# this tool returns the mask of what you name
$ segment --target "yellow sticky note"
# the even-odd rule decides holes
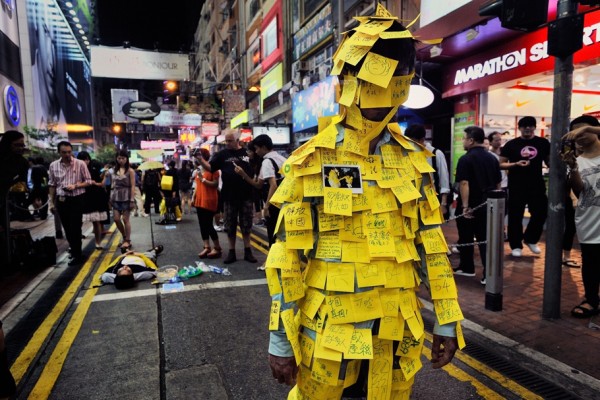
[[[391,20],[374,20],[372,19],[364,23],[358,25],[354,30],[358,32],[361,32],[372,35],[377,35],[386,30],[392,25],[393,21]]]
[[[336,61],[335,57],[334,60],[335,62],[330,74],[333,75],[339,75],[343,69],[345,63],[344,60],[338,59]]]
[[[397,169],[391,168],[383,168],[381,176],[377,183],[380,188],[392,188],[398,186],[402,184],[403,180],[400,176]]]
[[[371,329],[355,329],[353,333],[351,343],[348,351],[344,352],[344,357],[348,359],[373,359],[373,345]]]
[[[383,88],[387,88],[389,84],[398,63],[398,61],[371,52],[366,55],[361,68],[358,74],[358,78],[376,85]],[[362,99],[362,92],[361,94],[361,101]]]
[[[353,295],[353,306],[356,322],[371,320],[383,317],[383,312],[378,290],[375,289],[370,291],[360,292]]]
[[[430,209],[435,210],[439,208],[440,206],[439,200],[435,189],[433,185],[429,184],[424,187],[424,190]]]
[[[402,218],[401,211],[399,210],[389,211],[390,217],[390,228],[393,235],[394,236],[398,237],[399,236],[403,236],[404,234],[404,230],[402,222]]]
[[[344,43],[347,43],[358,46],[363,46],[372,47],[378,39],[380,37],[377,35],[370,35],[366,33],[357,32]]]
[[[408,30],[403,30],[405,31],[401,31],[381,32],[379,35],[380,38],[385,39],[394,39],[411,38],[413,37],[411,32]]]
[[[415,180],[416,177],[418,172],[414,167],[408,157],[404,157],[399,160],[400,166],[397,168],[400,175],[403,180]]]
[[[424,229],[419,232],[426,254],[443,253],[447,253],[448,248],[442,233],[441,228],[437,227],[432,229]]]
[[[383,164],[385,168],[401,168],[405,166],[405,162],[401,160],[407,157],[403,153],[401,147],[394,145],[387,144],[380,147],[382,154]]]
[[[269,329],[270,331],[274,331],[278,330],[279,326],[279,316],[281,305],[281,301],[277,300],[272,301],[272,302],[269,320]]]
[[[312,249],[314,245],[314,239],[312,230],[305,230],[303,231],[290,231],[286,233],[286,249]]]
[[[332,231],[336,230],[337,231],[343,227],[344,217],[339,215],[331,214],[326,214],[324,211],[324,207],[321,203],[317,207],[318,215],[319,231],[322,232]]]
[[[301,303],[301,309],[304,314],[311,319],[313,319],[319,309],[325,298],[325,296],[321,292],[317,290],[309,287],[306,291],[305,296]]]
[[[366,263],[370,262],[370,255],[368,247],[364,242],[346,241],[342,241],[342,262],[355,262]]]
[[[282,269],[287,269],[291,268],[292,261],[288,256],[288,252],[286,248],[286,243],[278,241],[272,245],[269,251],[265,265],[267,269],[273,268]]]
[[[411,83],[414,73],[406,76],[396,76],[391,79],[389,86],[392,106],[402,105],[407,99],[409,95]],[[398,140],[399,143],[404,147],[408,149],[413,149],[414,147],[406,140]]]
[[[343,353],[326,347],[323,344],[323,339],[322,341],[323,335],[321,334],[317,334],[315,351],[313,355],[315,358],[336,361],[341,361]]]
[[[430,207],[429,202],[421,201],[419,203],[419,209],[421,220],[424,225],[440,225],[443,221],[441,210],[439,207],[433,210]]]
[[[388,88],[383,87],[375,82],[363,81],[360,86],[360,106],[362,109],[369,108],[388,107],[391,107],[391,99]],[[364,64],[361,70],[361,72],[364,68]]]
[[[402,216],[415,219],[418,218],[418,210],[417,203],[416,199],[410,201],[402,202],[401,208],[402,212]]]
[[[303,177],[303,181],[304,197],[319,197],[323,196],[323,186],[322,175],[319,173],[312,175],[307,175]]]
[[[458,322],[456,324],[456,329],[458,345],[460,350],[462,350],[466,345],[466,344],[463,333],[461,324],[462,323]]]
[[[408,239],[411,239],[415,238],[415,231],[413,227],[412,221],[417,219],[407,218],[403,217],[402,221],[404,230],[405,237]]]
[[[413,317],[415,312],[413,299],[415,295],[414,291],[410,290],[401,290],[399,293],[399,302],[400,310],[404,319],[407,320]]]
[[[286,250],[288,262],[285,267],[281,267],[281,278],[300,277],[301,275],[301,270],[300,259],[298,254],[296,250]]]
[[[322,164],[337,164],[338,162],[337,157],[337,153],[336,149],[321,148],[320,150],[321,156],[321,160]]]
[[[354,328],[352,324],[328,324],[323,331],[322,335],[321,344],[328,348],[343,352],[347,351],[351,344],[352,337],[354,332]]]
[[[307,156],[301,163],[292,166],[294,177],[298,177],[303,176],[320,173],[321,171],[321,165],[320,152],[316,151]]]
[[[369,155],[363,160],[364,168],[362,171],[363,175],[363,180],[372,180],[377,181],[381,179],[382,169],[382,160],[381,156],[377,155]]]
[[[327,275],[327,263],[320,260],[311,259],[309,262],[306,273],[306,277],[305,280],[307,285],[315,288],[324,289]]]
[[[366,242],[366,235],[364,231],[363,222],[363,217],[361,213],[357,213],[352,215],[351,217],[344,217],[343,227],[340,230],[340,239],[346,241],[362,242]]]
[[[326,290],[330,291],[347,292],[354,292],[354,277],[355,273],[354,268],[354,263],[336,263],[328,262]]]
[[[310,207],[310,203],[306,202],[297,202],[295,203],[290,203],[285,205],[281,212],[284,213],[286,232],[313,229],[311,208]]]
[[[367,195],[371,198],[372,210],[370,210],[374,213],[384,213],[396,210],[398,209],[398,203],[395,196],[393,192],[388,189],[384,189],[377,186],[368,186],[367,189]]]
[[[339,55],[340,59],[352,65],[356,65],[369,51],[371,47],[363,46],[358,46],[346,43],[344,43],[343,47]]]
[[[342,144],[341,149],[346,152],[355,154],[363,156],[368,154],[368,143],[363,143],[361,139],[362,139],[362,135],[360,131],[351,129],[346,127],[344,135],[344,140]],[[362,160],[360,160],[361,170],[362,168]]]
[[[378,337],[382,339],[393,340],[398,341],[402,340],[404,332],[404,320],[399,316],[397,311],[395,316],[384,316],[380,321],[380,325],[379,330]]]
[[[357,381],[360,369],[360,365],[361,361],[359,360],[353,360],[348,362],[343,387],[346,388],[356,383]]]
[[[292,277],[290,278],[282,278],[282,289],[284,296],[285,302],[289,302],[300,299],[304,296],[304,288],[303,283],[301,277]]]
[[[339,232],[320,232],[317,244],[317,251],[315,257],[319,259],[341,259],[341,244]]]
[[[411,281],[412,277],[412,262],[409,261],[398,264],[397,262],[385,261],[386,281],[385,288],[407,288],[412,287]]]
[[[430,285],[431,295],[432,299],[457,299],[457,291],[455,282],[453,277],[450,278],[446,278],[430,280]]]
[[[415,359],[420,358],[425,338],[425,335],[421,335],[420,339],[416,339],[410,332],[405,332],[402,339],[402,343],[400,343],[396,352],[396,355],[407,358],[411,359]]]
[[[356,77],[351,75],[345,75],[343,81],[343,85],[342,94],[339,100],[339,103],[346,106],[350,106],[354,100],[358,86],[358,83]]]
[[[334,188],[324,187],[324,209],[325,213],[341,215],[348,216],[352,215],[352,193],[351,189],[339,188]]]
[[[301,362],[301,358],[302,356],[301,352],[299,339],[298,335],[299,331],[299,327],[295,321],[295,317],[294,313],[292,309],[281,311],[280,316],[282,321],[286,332],[286,336],[291,345],[298,366]]]
[[[266,276],[269,292],[270,295],[273,296],[277,294],[280,294],[282,290],[281,287],[278,275],[277,270],[272,268],[268,268],[264,271],[266,272]]]
[[[366,229],[367,241],[369,252],[371,258],[379,258],[394,257],[396,252],[394,238],[389,228],[389,220],[387,229]],[[372,214],[376,216],[381,214]]]
[[[392,390],[393,362],[393,342],[389,340],[373,337],[372,339],[373,343],[374,357],[369,363],[369,370],[367,379],[368,383],[367,391],[370,399],[391,399]]]
[[[428,162],[426,156],[424,152],[410,152],[408,155],[411,161],[415,167],[420,173],[435,172],[435,170]]]
[[[463,315],[457,300],[455,299],[441,299],[437,300],[433,300],[435,313],[439,323],[442,325],[453,322],[459,321],[464,319]]]
[[[406,202],[420,198],[421,196],[420,192],[414,186],[411,181],[407,180],[402,180],[401,185],[390,188],[400,203],[404,204]]]
[[[413,359],[406,358],[402,357],[400,360],[400,366],[406,380],[413,378],[418,371],[422,368],[422,363],[419,358]]]
[[[379,289],[379,293],[380,299],[382,306],[382,310],[385,316],[397,316],[399,311],[399,289]]]
[[[371,202],[372,197],[369,195],[369,191],[365,191],[361,194],[357,194],[353,195],[352,200],[352,212],[368,210],[372,209],[372,200]]]
[[[353,295],[333,295],[331,296],[326,296],[325,303],[328,308],[327,314],[328,316],[328,323],[338,324],[342,324],[354,322],[355,318],[353,306]]]
[[[336,126],[332,124],[311,139],[312,145],[315,147],[323,147],[332,149],[335,148],[336,139],[338,132]]]
[[[385,268],[380,266],[376,263],[356,263],[355,266],[357,282],[357,286],[361,288],[367,287],[380,286],[385,285],[386,281]]]
[[[286,202],[297,202],[301,201],[304,193],[303,186],[303,180],[300,178],[285,178],[271,198],[271,203],[276,204],[282,204]]]
[[[304,313],[300,313],[301,319],[301,325],[310,329],[316,332],[321,332],[324,324],[324,318],[320,317],[326,315],[326,311],[322,311],[322,307],[317,313],[313,319],[309,319]]]
[[[406,324],[410,330],[410,331],[415,338],[420,338],[424,337],[424,328],[423,321],[416,317],[420,315],[421,314],[417,313],[413,317],[406,320]]]
[[[311,364],[311,362],[315,348],[315,344],[313,339],[308,336],[304,334],[300,334],[300,346],[302,357],[302,362],[305,366],[309,367]]]
[[[412,254],[408,247],[411,243],[412,245],[412,240],[408,239],[402,239],[396,236],[394,241],[395,245],[395,251],[396,249],[395,258],[397,263],[402,263],[408,261],[412,261],[413,259]]]
[[[339,377],[341,365],[341,361],[336,361],[324,359],[315,358],[312,366],[311,373],[311,377],[314,381],[328,385],[333,386],[337,385]]]
[[[442,253],[438,253],[436,254],[432,254],[426,255],[426,260],[427,268],[429,279],[436,279],[449,278],[453,276],[453,273],[450,262],[447,255]]]

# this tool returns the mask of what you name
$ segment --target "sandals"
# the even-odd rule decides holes
[[[222,249],[219,247],[215,247],[211,252],[207,254],[207,258],[212,259],[220,258],[222,255]]]
[[[564,261],[563,259],[562,265],[571,268],[580,268],[580,266],[577,262],[577,261],[570,259],[565,259]]]
[[[597,305],[594,309],[585,299],[579,305],[574,307],[571,311],[571,315],[575,318],[582,319],[590,318],[596,315],[600,314],[600,310]],[[584,307],[585,304],[588,307]]]
[[[211,248],[205,246],[203,250],[203,251],[198,254],[198,257],[202,259],[205,258],[207,258],[208,254],[211,252]]]

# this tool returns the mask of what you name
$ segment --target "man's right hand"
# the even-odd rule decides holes
[[[290,386],[296,385],[296,376],[298,372],[298,367],[296,363],[295,357],[282,357],[276,356],[269,354],[269,362],[272,372],[273,377],[280,383],[284,383]]]

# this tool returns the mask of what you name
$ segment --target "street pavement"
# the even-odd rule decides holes
[[[207,272],[186,282],[182,293],[161,293],[160,288],[142,281],[132,290],[118,291],[112,286],[97,287],[99,275],[117,253],[116,244],[121,240],[118,232],[105,236],[106,251],[95,251],[87,230],[86,249],[92,261],[81,268],[81,274],[87,273],[78,289],[73,291],[74,297],[57,319],[61,321],[39,345],[39,350],[24,364],[30,366],[26,372],[19,371],[20,392],[33,398],[74,399],[88,398],[153,399],[284,399],[288,388],[273,382],[267,362],[269,298],[263,272],[255,269],[266,259],[266,252],[254,249],[258,265],[241,261],[225,266],[218,260],[213,264],[230,269],[231,277]],[[561,319],[547,320],[541,318],[544,271],[544,254],[532,255],[525,250],[522,259],[512,258],[506,245],[504,268],[503,310],[495,312],[484,309],[485,290],[479,281],[481,277],[456,277],[461,306],[466,319],[463,325],[467,341],[478,345],[516,366],[532,371],[569,392],[576,398],[600,398],[600,364],[597,360],[597,351],[600,347],[600,331],[591,325],[600,321],[578,320],[570,317],[570,309],[580,301],[582,290],[580,269],[564,268],[562,272]],[[151,248],[154,243],[164,245],[165,251],[159,258],[159,265],[193,265],[202,247],[196,215],[191,213],[176,225],[156,225],[148,218],[132,218],[134,250],[142,251]],[[34,277],[18,291],[8,279],[0,280],[0,291],[9,288],[17,294],[0,308],[0,317],[4,320],[9,349],[20,321],[26,320],[36,305],[35,298],[51,288],[50,281],[67,272],[64,241],[59,241],[59,265],[45,272],[46,278],[33,285]],[[431,369],[423,359],[424,367],[418,378],[413,398],[434,398],[445,387],[447,399],[492,398],[474,384],[458,381]],[[457,240],[457,235],[453,222],[443,227],[449,245]],[[23,364],[22,355],[8,353],[14,369]],[[44,236],[44,223],[37,222],[31,236]],[[255,227],[255,241],[260,242],[265,233],[263,227]],[[240,237],[236,248],[239,259],[244,255]],[[423,303],[430,308],[429,295],[422,289]],[[458,255],[449,257],[454,266],[458,266]],[[226,236],[220,233],[221,243],[226,250]],[[35,334],[22,354],[37,340]],[[505,398],[517,398],[503,392]]]

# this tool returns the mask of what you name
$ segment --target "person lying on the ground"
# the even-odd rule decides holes
[[[116,289],[125,289],[133,287],[136,281],[150,280],[156,277],[157,271],[156,258],[163,250],[163,245],[158,245],[146,252],[139,252],[129,251],[124,254],[119,256],[114,260],[106,271],[102,274],[100,278],[103,284],[114,284]]]

